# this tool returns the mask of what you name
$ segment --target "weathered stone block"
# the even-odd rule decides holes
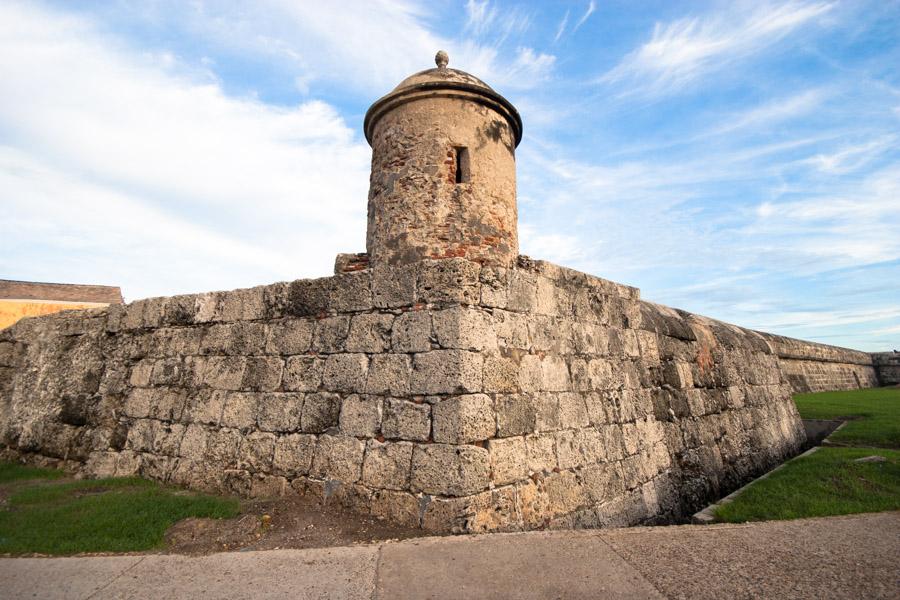
[[[551,515],[561,515],[573,512],[587,503],[587,497],[581,483],[571,471],[563,471],[548,475],[543,483],[546,490],[549,503],[549,511]]]
[[[352,318],[346,343],[347,352],[380,353],[389,348],[391,344],[391,329],[394,319],[394,315],[374,313],[357,315]]]
[[[155,388],[153,396],[153,402],[150,414],[151,417],[165,421],[176,421],[181,420],[186,404],[186,391],[176,388]]]
[[[158,455],[173,456],[177,456],[185,429],[184,425],[178,424],[160,423],[155,429],[155,434],[151,451]]]
[[[658,363],[660,359],[657,339],[657,335],[651,331],[638,330],[636,333],[641,356],[646,361],[652,364]]]
[[[129,382],[131,386],[150,386],[151,374],[154,367],[154,361],[150,360],[142,360],[135,364],[132,368]]]
[[[588,426],[589,419],[584,398],[581,394],[573,393],[562,393],[557,396],[559,415],[559,427],[564,428],[579,429]]]
[[[408,355],[402,354],[377,354],[372,356],[366,381],[365,392],[372,394],[391,394],[399,396],[407,395],[410,391],[411,361]]]
[[[608,392],[592,392],[581,395],[584,399],[589,422],[592,425],[601,425],[607,423],[609,420],[607,416],[607,405],[610,401],[607,396]]]
[[[584,463],[578,442],[577,433],[571,430],[565,430],[554,433],[558,465],[560,469],[569,469],[580,466]]]
[[[283,377],[283,386],[285,390],[292,391],[313,392],[318,390],[321,384],[326,360],[312,356],[293,356],[286,359],[286,365]]]
[[[550,472],[558,467],[555,451],[556,446],[554,434],[534,434],[525,437],[528,469],[533,472]]]
[[[554,394],[541,393],[533,396],[533,400],[536,413],[536,431],[542,432],[553,431],[557,430],[561,428],[560,418],[559,401],[558,396]]]
[[[431,444],[425,445],[417,444],[413,450],[411,485],[411,491],[452,496],[464,496],[486,489],[490,480],[490,460],[487,450],[473,446],[455,446],[440,444]]]
[[[331,280],[329,300],[329,309],[339,313],[363,311],[371,310],[374,306],[371,288],[371,270],[367,269],[360,271],[335,275]]]
[[[229,394],[226,399],[221,419],[221,423],[223,426],[246,431],[256,427],[257,423],[257,405],[260,395],[255,393],[234,392]]]
[[[316,440],[315,436],[302,434],[291,434],[280,437],[276,442],[274,450],[273,467],[276,473],[289,477],[294,477],[307,474],[311,466],[315,450]]]
[[[125,400],[123,408],[123,415],[134,418],[145,418],[150,416],[153,406],[154,392],[152,389],[140,388],[134,388],[129,393]]]
[[[489,393],[496,392],[513,392],[518,391],[519,382],[518,377],[519,366],[515,359],[498,356],[493,356],[489,355],[484,357],[483,376],[483,387],[484,391]]]
[[[126,445],[127,448],[136,452],[152,452],[154,440],[157,435],[160,426],[159,422],[155,420],[142,419],[134,422],[128,433]]]
[[[693,387],[693,379],[691,371],[691,365],[683,362],[666,362],[663,372],[666,383],[677,389]]]
[[[527,354],[522,356],[519,361],[518,380],[518,386],[521,391],[526,392],[537,392],[542,390],[542,382],[541,359],[538,355]]]
[[[214,325],[208,328],[199,344],[199,351],[203,354],[249,355],[262,353],[266,339],[266,327],[261,323],[245,322],[240,322]]]
[[[284,366],[284,362],[281,358],[267,357],[250,357],[246,359],[246,366],[242,383],[242,389],[257,391],[273,391],[278,389],[281,385]]]
[[[382,402],[380,397],[353,394],[345,398],[342,403],[339,420],[341,434],[358,437],[373,437],[378,435],[381,426],[382,414]]]
[[[497,338],[493,331],[491,319],[487,313],[470,308],[458,306],[434,312],[432,318],[434,332],[440,346],[444,348],[480,351],[497,349]]]
[[[208,433],[201,425],[192,424],[187,427],[181,440],[178,455],[192,461],[201,461],[206,452]]]
[[[493,322],[493,328],[498,339],[498,343],[501,348],[527,350],[530,346],[528,327],[528,319],[527,315],[506,311],[496,310],[492,312]]]
[[[396,398],[385,399],[382,427],[382,432],[385,437],[391,439],[400,439],[414,441],[428,441],[431,431],[431,407],[426,404],[419,404]]]
[[[324,435],[319,437],[312,466],[310,472],[311,476],[323,479],[341,481],[345,483],[354,483],[360,479],[364,452],[364,443],[353,437]]]
[[[567,391],[571,389],[571,382],[567,364],[564,359],[558,356],[546,355],[541,362],[541,389],[544,391]]]
[[[226,390],[240,390],[243,384],[246,367],[246,359],[242,357],[211,357],[207,359],[205,369],[202,376],[203,382],[207,385],[215,389]]]
[[[432,408],[434,441],[441,443],[456,444],[467,443],[489,439],[496,434],[496,417],[491,398],[483,394],[474,394],[449,398],[436,403]]]
[[[322,316],[330,310],[330,288],[332,284],[332,278],[325,278],[298,280],[289,283],[284,308],[284,314],[296,317],[315,317]]]
[[[413,365],[410,391],[414,394],[468,393],[481,391],[482,379],[483,357],[477,353],[460,350],[437,350],[415,355]]]
[[[194,422],[202,424],[217,425],[220,423],[222,414],[227,396],[230,392],[215,390],[199,390],[192,394],[186,407],[184,419],[188,422]]]
[[[393,324],[392,335],[392,346],[395,352],[409,353],[414,352],[425,352],[431,349],[432,327],[432,321],[431,314],[427,311],[419,310],[404,313],[396,318]]]
[[[528,480],[526,481],[517,483],[515,486],[521,509],[522,521],[526,528],[531,529],[546,526],[549,519],[549,498],[542,485]]]
[[[323,387],[330,391],[359,392],[365,389],[368,370],[368,357],[364,354],[334,354],[327,357],[323,375]]]
[[[417,528],[420,524],[419,511],[420,500],[411,493],[388,490],[379,490],[373,493],[371,500],[371,514],[381,520],[407,527]]]
[[[185,372],[181,359],[175,358],[169,358],[156,361],[153,365],[150,378],[150,383],[154,385],[172,385],[177,386],[183,383]]]
[[[266,393],[259,396],[257,411],[257,422],[260,429],[264,431],[275,432],[288,432],[300,430],[301,417],[304,395],[300,393]]]
[[[524,438],[520,437],[490,440],[488,445],[491,461],[491,480],[498,485],[510,483],[523,479],[528,476],[527,450]]]
[[[264,286],[254,287],[254,288],[235,290],[222,293],[216,312],[216,320],[227,322],[259,320],[265,317]]]
[[[277,438],[274,434],[262,432],[254,432],[245,436],[241,445],[239,467],[257,473],[265,473],[271,471],[274,454],[275,443]]]
[[[413,444],[406,442],[396,442],[380,443],[375,440],[368,440],[362,473],[362,483],[371,487],[398,490],[405,490],[409,488]]]
[[[236,466],[241,444],[243,437],[239,431],[230,429],[218,429],[211,432],[207,440],[206,455],[206,460],[211,463],[224,468],[230,468]]]
[[[416,301],[416,291],[417,265],[393,266],[389,267],[378,265],[373,268],[372,287],[374,305],[378,308],[396,308],[414,305]]]
[[[496,434],[500,437],[508,437],[531,433],[536,430],[536,419],[537,413],[535,405],[531,396],[522,394],[514,394],[512,395],[497,395],[494,404],[497,420],[498,430]]]
[[[338,316],[321,319],[316,322],[311,346],[313,351],[324,353],[335,353],[345,351],[345,345],[347,336],[349,332],[350,321],[350,317],[344,316]]]
[[[332,427],[336,427],[338,423],[341,405],[341,399],[339,395],[331,393],[310,393],[305,396],[301,417],[301,428],[303,432],[312,433],[321,433]]]
[[[118,454],[114,452],[92,452],[89,457],[84,466],[84,472],[93,478],[103,478],[112,477],[115,475],[117,459]]]
[[[264,475],[256,475],[251,479],[250,484],[249,497],[267,499],[276,498],[284,495],[289,488],[288,482],[284,477]]]
[[[479,278],[481,285],[481,305],[486,307],[503,308],[507,307],[507,298],[509,274],[509,270],[505,268],[494,266],[486,265],[481,268]]]
[[[314,327],[313,322],[305,319],[290,319],[285,321],[269,324],[265,348],[268,354],[291,355],[303,354],[310,349]]]
[[[609,390],[621,387],[621,382],[619,377],[613,373],[612,365],[607,359],[592,359],[588,365],[591,388],[595,390]]]
[[[512,311],[519,312],[534,312],[537,305],[537,275],[521,269],[516,269],[511,272],[508,292],[507,297],[507,308]]]
[[[476,304],[480,297],[479,264],[460,258],[438,260],[424,260],[419,263],[417,286],[417,298],[419,302],[436,304],[457,302],[468,304]]]
[[[594,504],[601,504],[613,499],[624,492],[624,488],[619,470],[615,464],[594,464],[584,468],[581,472],[584,490],[590,502]]]

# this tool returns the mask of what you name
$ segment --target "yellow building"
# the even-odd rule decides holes
[[[26,282],[0,279],[0,329],[10,326],[23,317],[43,315],[68,310],[102,307],[112,304],[122,304],[123,300],[120,288],[111,286]]]

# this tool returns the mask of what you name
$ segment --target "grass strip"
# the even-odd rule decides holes
[[[801,417],[805,419],[840,419],[848,421],[844,427],[830,436],[828,441],[842,444],[883,448],[900,448],[900,388],[876,388],[872,389],[794,395],[794,399]]]
[[[166,530],[177,521],[190,517],[225,518],[236,516],[240,507],[237,499],[186,492],[137,478],[117,478],[71,482],[35,481],[27,482],[22,475],[5,487],[9,494],[6,508],[0,511],[0,553],[71,554],[85,552],[123,552],[147,550],[162,547]]]
[[[790,519],[894,510],[900,509],[900,452],[883,449],[823,447],[812,454],[792,460],[778,471],[750,486],[731,502],[723,505],[716,510],[716,516],[720,521],[735,522]],[[885,462],[854,462],[858,459],[875,455],[883,457]]]
[[[60,470],[30,466],[13,463],[0,462],[0,484],[8,483],[18,481],[40,479],[57,479],[66,476],[64,472]]]

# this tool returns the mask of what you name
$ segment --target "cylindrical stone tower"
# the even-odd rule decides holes
[[[466,72],[448,68],[448,56],[442,51],[436,55],[437,67],[411,75],[369,108],[364,121],[365,135],[373,150],[368,206],[367,251],[372,265],[399,265],[429,258],[462,257],[487,264],[512,265],[518,254],[515,170],[515,149],[521,139],[522,121],[514,106],[482,81]]]

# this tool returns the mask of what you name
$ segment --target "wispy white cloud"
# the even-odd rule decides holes
[[[849,325],[882,321],[900,317],[900,308],[894,307],[879,307],[872,309],[809,311],[798,310],[780,313],[764,317],[759,322],[759,327],[765,330],[782,330],[795,327],[812,328],[832,328]]]
[[[466,4],[467,20],[466,25],[466,29],[476,35],[480,35],[487,31],[495,21],[497,16],[497,6],[491,6],[490,0],[485,0],[481,1],[475,0],[468,0]]]
[[[554,43],[559,41],[565,31],[568,21],[570,15],[570,11],[566,10],[563,18],[560,22],[557,29],[556,34],[554,38]]]
[[[757,5],[753,11],[748,13],[738,11],[725,14],[715,14],[704,18],[692,17],[679,19],[667,24],[657,23],[650,40],[629,54],[616,66],[598,80],[603,83],[628,85],[627,93],[664,94],[680,90],[707,73],[724,68],[777,42],[796,29],[827,13],[833,7],[832,3],[789,2],[781,5]]]
[[[803,90],[790,96],[769,101],[729,117],[724,123],[704,133],[703,135],[718,135],[729,134],[739,129],[769,125],[807,114],[821,104],[827,93],[820,89]]]
[[[573,33],[577,31],[588,19],[596,10],[596,4],[595,0],[590,0],[587,7],[585,12],[573,28]]]
[[[896,148],[898,139],[896,135],[881,135],[873,139],[854,144],[846,145],[833,152],[825,153],[820,153],[801,162],[813,166],[820,171],[835,174],[846,174],[864,167],[874,159]]]

